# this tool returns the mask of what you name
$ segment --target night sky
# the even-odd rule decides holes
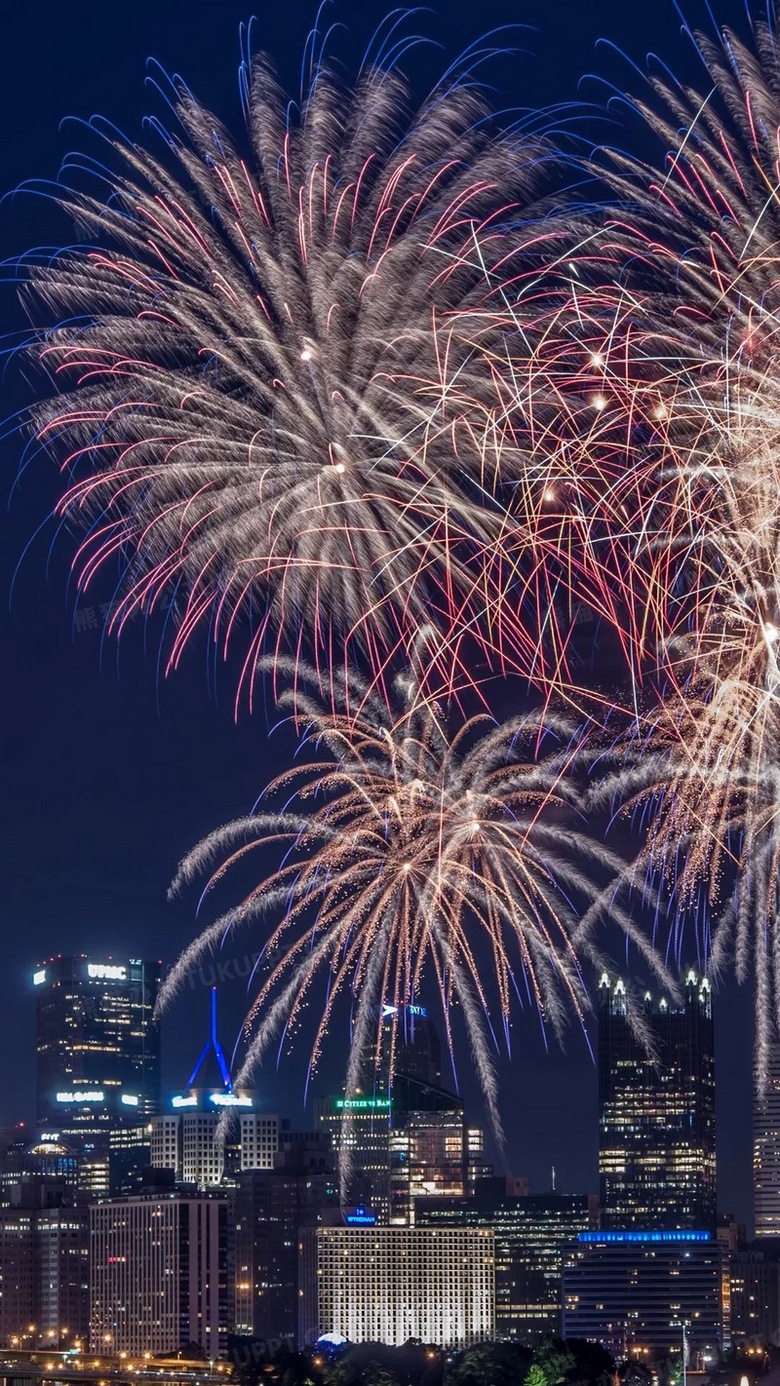
[[[166,904],[166,887],[180,857],[207,829],[250,808],[269,771],[282,767],[292,744],[282,731],[268,742],[264,712],[233,722],[230,669],[214,680],[202,648],[193,649],[176,676],[161,678],[156,630],[133,627],[119,649],[102,634],[101,604],[110,600],[110,584],[81,599],[67,582],[74,541],[46,522],[58,495],[58,477],[52,461],[33,455],[20,478],[24,441],[11,432],[0,448],[0,662],[3,701],[0,805],[3,954],[0,970],[0,1123],[34,1118],[34,963],[56,951],[174,958],[194,930],[194,897]],[[48,199],[13,191],[27,181],[53,179],[68,149],[94,147],[74,119],[101,113],[137,139],[145,113],[165,114],[161,99],[145,79],[149,57],[183,76],[199,98],[231,123],[240,119],[236,80],[239,24],[252,13],[248,0],[31,0],[6,2],[0,10],[0,247],[8,283],[0,286],[0,333],[11,333],[25,324],[15,298],[13,258],[35,245],[58,245],[68,233]],[[526,25],[503,39],[518,50],[491,68],[499,108],[574,102],[582,134],[611,141],[634,137],[592,108],[606,102],[608,87],[582,75],[593,72],[620,90],[641,85],[620,50],[641,66],[652,49],[680,75],[698,80],[697,60],[671,0],[640,6],[620,0],[479,0],[443,0],[438,12],[419,14],[409,27],[439,40],[449,58],[494,25]],[[540,1192],[548,1188],[554,1163],[558,1189],[571,1192],[596,1189],[596,1075],[583,1037],[572,1030],[565,1053],[545,1050],[536,1021],[527,1016],[514,1027],[514,1060],[500,1064],[510,1167]],[[721,1207],[750,1219],[750,998],[730,984],[716,994]],[[316,10],[307,0],[257,6],[254,46],[271,52],[288,89],[296,90],[302,45]],[[181,997],[163,1027],[166,1085],[181,1086],[198,1054],[206,1022],[208,990],[198,982]],[[304,1124],[304,1052],[261,1078],[269,1107]],[[338,0],[329,15],[350,25],[337,50],[349,59],[359,55],[388,6],[381,0]],[[34,380],[13,360],[5,372],[1,413],[9,417],[31,400]],[[238,1030],[245,983],[224,987],[223,1032],[227,1048]],[[410,61],[419,89],[442,69],[443,56],[429,46]],[[327,1088],[344,1057],[340,1033],[314,1091]],[[460,1077],[475,1119],[481,1115],[465,1054],[458,1054]],[[733,0],[718,6],[719,18],[745,30],[744,9]],[[250,934],[232,949],[239,958],[257,946]],[[706,12],[689,7],[690,22],[706,21]]]

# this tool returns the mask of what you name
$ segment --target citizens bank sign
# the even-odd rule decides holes
[[[123,981],[127,980],[127,967],[123,965],[89,963],[87,966],[87,971],[89,978],[103,980],[116,980]]]

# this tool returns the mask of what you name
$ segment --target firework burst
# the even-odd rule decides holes
[[[297,118],[263,58],[242,72],[248,132],[245,150],[182,86],[175,95],[182,133],[158,156],[110,136],[118,171],[105,201],[73,192],[59,198],[83,233],[105,248],[70,250],[30,271],[32,314],[55,314],[61,325],[39,335],[35,351],[62,391],[35,411],[38,433],[75,477],[62,502],[62,515],[88,528],[76,562],[82,587],[110,562],[123,569],[122,597],[113,624],[118,631],[133,611],[170,607],[176,622],[169,664],[176,664],[193,632],[205,623],[224,651],[240,630],[248,690],[263,649],[308,655],[322,670],[366,656],[377,679],[423,623],[434,623],[442,636],[442,659],[469,681],[460,646],[472,640],[494,666],[531,667],[537,638],[514,621],[510,641],[502,628],[500,541],[505,522],[498,475],[480,441],[491,380],[484,361],[507,327],[502,294],[532,297],[539,267],[554,254],[557,232],[540,225],[538,189],[553,155],[539,137],[498,132],[466,81],[448,80],[414,113],[397,72],[368,66],[349,95],[324,62],[314,69]]]
[[[346,1089],[354,1091],[366,1069],[379,1060],[381,1004],[414,1005],[425,974],[435,977],[449,1037],[453,1004],[462,1014],[491,1120],[500,1129],[493,1056],[502,1031],[508,1048],[512,1003],[536,1005],[542,1024],[560,1036],[570,1015],[582,1019],[590,1004],[579,960],[604,964],[595,941],[598,905],[582,921],[580,905],[600,897],[604,879],[621,871],[625,863],[585,831],[576,771],[586,760],[586,744],[567,720],[533,713],[497,725],[483,714],[450,727],[440,705],[418,700],[418,678],[411,676],[398,685],[396,713],[353,676],[340,691],[341,710],[326,707],[299,689],[293,712],[319,758],[281,774],[264,793],[258,811],[211,834],[182,862],[173,890],[210,871],[209,889],[248,855],[271,851],[283,865],[263,876],[239,905],[212,923],[182,955],[164,987],[163,1004],[174,994],[203,955],[239,926],[260,924],[266,934],[257,993],[247,1022],[251,1041],[237,1082],[247,1082],[273,1041],[294,1025],[318,977],[324,982],[326,997],[314,1042],[315,1064],[339,995],[350,996],[354,1015]],[[611,899],[608,912],[654,968],[660,966],[628,911]],[[292,692],[281,703],[294,705]]]
[[[663,178],[623,155],[615,157],[613,181],[624,203],[602,238],[604,260],[615,274],[612,295],[631,298],[634,339],[643,343],[631,366],[634,400],[658,390],[663,409],[653,453],[645,456],[635,560],[651,575],[657,706],[641,713],[640,726],[617,751],[621,764],[599,793],[616,795],[649,822],[644,860],[673,893],[682,916],[713,917],[712,962],[717,970],[733,958],[739,979],[756,978],[756,1066],[765,1080],[770,1046],[780,1024],[780,799],[778,639],[780,635],[780,392],[777,385],[778,219],[780,84],[775,38],[767,24],[755,24],[755,53],[724,32],[721,45],[697,39],[713,87],[707,97],[657,80],[654,106],[636,104],[648,125],[670,151]]]

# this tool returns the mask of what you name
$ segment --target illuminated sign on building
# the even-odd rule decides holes
[[[403,1007],[407,1016],[427,1018],[427,1008],[419,1005],[408,1005]],[[401,1007],[387,1003],[382,1003],[381,1018],[386,1019],[397,1015]]]
[[[139,1105],[139,1100],[138,1096],[127,1094],[121,1094],[121,1102],[126,1105],[135,1107]]]
[[[33,973],[33,984],[36,986],[43,984],[46,980],[46,969],[41,969]]]
[[[197,1097],[193,1095],[185,1097],[178,1094],[171,1099],[171,1104],[174,1108],[191,1107],[197,1105]]]
[[[252,1098],[229,1093],[212,1093],[209,1100],[214,1104],[220,1106],[237,1106],[250,1107],[253,1105]]]
[[[392,1100],[388,1098],[354,1098],[352,1099],[336,1099],[335,1107],[340,1110],[364,1110],[369,1111],[373,1110],[388,1111],[392,1105]]]
[[[118,980],[123,981],[127,980],[127,969],[125,965],[100,964],[88,963],[87,968],[88,976],[93,979],[110,980]]]
[[[578,1242],[592,1244],[638,1242],[646,1243],[707,1242],[712,1241],[712,1234],[706,1230],[700,1230],[612,1231],[583,1231],[578,1234]]]
[[[377,1221],[376,1214],[371,1211],[361,1207],[345,1211],[344,1220],[347,1225],[370,1226],[375,1226]]]
[[[103,1090],[79,1090],[68,1092],[57,1092],[56,1097],[57,1102],[62,1103],[76,1103],[101,1102],[105,1099]]]

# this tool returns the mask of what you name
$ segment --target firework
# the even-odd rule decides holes
[[[647,458],[636,559],[650,572],[654,603],[657,706],[645,705],[632,744],[620,743],[621,766],[601,789],[641,812],[648,831],[644,860],[672,892],[682,917],[713,918],[712,961],[716,971],[734,958],[738,978],[756,977],[756,1067],[765,1080],[769,1048],[780,1024],[779,823],[780,796],[778,638],[780,634],[780,398],[776,367],[778,291],[777,130],[780,125],[780,85],[774,36],[758,23],[755,54],[724,32],[721,48],[701,37],[698,42],[713,87],[707,97],[655,81],[656,107],[638,106],[647,124],[671,150],[663,179],[623,156],[616,157],[614,182],[625,204],[604,236],[604,255],[618,270],[613,293],[630,294],[634,303],[633,330],[653,347],[633,360],[634,398],[659,387],[663,409],[654,456]]]
[[[533,713],[498,725],[482,713],[450,727],[441,707],[418,698],[418,676],[412,674],[398,686],[396,713],[354,677],[339,691],[340,708],[325,707],[303,691],[283,696],[319,757],[282,774],[266,789],[257,812],[209,835],[182,863],[173,889],[178,891],[206,871],[210,890],[247,855],[272,851],[281,865],[261,878],[239,905],[215,920],[182,955],[163,988],[163,1004],[174,994],[203,955],[240,926],[260,926],[266,934],[257,993],[248,1020],[249,1045],[237,1082],[247,1082],[274,1040],[293,1029],[319,978],[325,997],[314,1041],[314,1064],[341,994],[350,996],[353,1012],[347,1090],[353,1092],[379,1059],[381,1005],[406,1006],[418,1002],[424,976],[436,980],[449,1041],[454,1005],[462,1014],[491,1121],[500,1130],[493,1057],[500,1034],[509,1046],[512,1003],[536,1005],[542,1024],[560,1036],[570,1015],[582,1019],[590,1004],[579,960],[604,964],[595,939],[601,908],[580,909],[602,895],[604,877],[621,871],[625,863],[588,833],[579,815],[581,795],[575,770],[586,762],[586,744],[567,720]],[[608,912],[654,968],[662,969],[628,910],[612,898]]]
[[[35,425],[73,480],[61,504],[62,515],[88,528],[76,561],[82,587],[106,564],[119,562],[124,582],[112,626],[118,631],[135,610],[170,609],[176,630],[168,659],[174,666],[194,631],[205,624],[223,651],[240,633],[248,688],[263,649],[307,654],[321,669],[366,656],[377,680],[424,622],[436,624],[446,665],[465,675],[462,642],[472,640],[493,665],[532,666],[537,638],[514,622],[510,642],[502,629],[501,535],[506,522],[498,477],[480,443],[491,379],[484,362],[506,329],[505,298],[530,296],[558,233],[535,222],[542,167],[554,161],[539,137],[497,132],[467,81],[448,80],[414,113],[397,72],[369,66],[348,95],[325,62],[314,68],[297,119],[264,58],[242,72],[247,122],[246,151],[182,86],[175,94],[181,137],[169,136],[160,157],[110,136],[116,165],[105,201],[73,191],[60,197],[82,232],[103,248],[77,247],[31,271],[32,314],[54,314],[60,324],[37,337],[36,354],[63,391],[36,410]]]

